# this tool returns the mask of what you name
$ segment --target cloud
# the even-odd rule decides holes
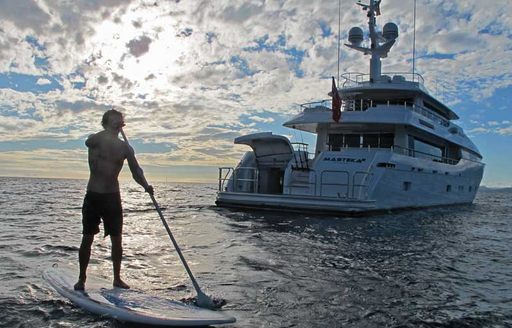
[[[481,127],[476,127],[478,128],[474,128],[467,131],[467,133],[471,135],[472,134],[485,134],[490,132],[493,131],[487,128]]]
[[[467,133],[474,134],[493,134],[497,135],[506,136],[512,135],[512,126],[508,120],[504,120],[500,122],[496,121],[481,122],[477,121],[471,121],[471,124],[479,126],[470,129]]]
[[[38,78],[38,80],[36,82],[37,85],[47,85],[52,83],[49,79],[45,78]]]
[[[1,1],[2,10],[0,13],[0,18],[12,22],[15,26],[21,30],[29,30],[36,31],[42,27],[45,27],[51,21],[51,15],[41,8],[36,2],[28,0],[20,0],[18,1]]]
[[[265,118],[258,116],[250,116],[249,119],[256,122],[265,123],[270,123],[274,122],[274,119],[270,117],[266,118]]]
[[[509,136],[512,135],[512,125],[511,125],[507,127],[499,128],[497,130],[498,134],[505,136]]]
[[[139,57],[143,55],[149,51],[149,45],[150,45],[152,41],[149,37],[145,36],[141,36],[136,39],[131,40],[126,46],[129,48],[129,52],[136,57]]]

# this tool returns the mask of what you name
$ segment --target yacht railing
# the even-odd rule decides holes
[[[325,100],[321,100],[312,102],[304,103],[299,105],[302,111],[315,109],[330,110],[331,110],[331,99],[323,99]]]
[[[341,145],[338,150],[332,149],[332,145],[327,145],[329,146],[328,151],[341,151],[349,149],[364,149],[370,151],[378,150],[385,151],[390,151],[402,155],[419,158],[424,158],[431,159],[436,162],[449,164],[456,165],[460,160],[451,158],[439,156],[409,148],[394,145],[390,147],[374,146],[369,145],[365,146],[360,145],[359,147],[352,147],[345,145]],[[465,159],[469,161],[478,162],[470,159]]]
[[[377,102],[371,99],[361,99],[344,100],[342,105],[344,111],[365,111],[378,105],[387,107],[394,106],[402,106],[407,109],[411,110],[431,120],[440,125],[447,127],[450,125],[449,121],[441,116],[422,106],[414,104],[409,101],[404,101],[398,102],[391,100],[385,100]]]
[[[412,109],[413,111],[418,113],[443,126],[448,127],[450,124],[448,120],[434,113],[428,109],[422,106],[419,106],[415,104],[413,104]]]
[[[293,155],[294,160],[296,165],[291,167],[293,168],[292,169],[304,170],[308,170],[310,169],[309,164],[310,156],[312,154],[309,154],[308,149],[308,145],[307,143],[299,142],[293,142],[291,144],[294,150]]]
[[[339,187],[338,198],[348,198],[349,196],[349,177],[350,175],[348,171],[336,170],[325,170],[321,172],[320,181],[320,195],[318,196],[323,196],[324,190],[324,186],[328,187],[330,186]],[[345,183],[335,181],[325,182],[324,181],[324,174],[333,174],[331,173],[340,174],[345,174],[347,178]],[[352,192],[353,194],[353,189]]]
[[[225,183],[229,180],[233,173],[234,169],[231,167],[219,167],[218,184],[218,191],[223,191]]]
[[[424,79],[421,75],[417,73],[401,72],[384,72],[380,77],[379,81],[373,81],[376,82],[403,83],[404,82],[415,82],[422,87],[424,84]],[[341,75],[340,78],[344,82],[339,82],[343,88],[350,87],[354,87],[370,83],[370,74],[366,73],[352,72],[348,72]]]
[[[320,194],[317,196],[317,185],[316,178],[314,182],[305,182],[298,184],[293,184],[288,187],[295,189],[307,189],[313,196],[326,197],[333,197],[341,199],[359,199],[361,196],[361,191],[366,196],[368,186],[367,179],[357,179],[356,175],[352,175],[352,184],[349,182],[350,178],[350,173],[345,170],[325,170],[320,174],[319,188]],[[231,167],[219,167],[219,179],[218,192],[227,191],[226,182],[232,181],[233,185],[233,192],[252,193],[257,193],[258,169],[251,167],[240,167],[235,169]],[[346,175],[346,182],[339,182],[331,180],[327,182],[325,175],[333,173],[341,173]],[[241,178],[237,177],[237,170],[250,170],[254,171],[254,178]],[[339,187],[339,191],[337,192],[337,196],[329,196],[324,194],[324,187]],[[238,188],[239,182],[245,182],[249,184],[243,188]],[[356,174],[369,174],[366,172],[356,172]],[[309,172],[316,176],[314,169]]]
[[[413,104],[409,101],[396,102],[396,100],[384,100],[377,102],[371,99],[358,99],[346,100],[342,100],[342,110],[347,112],[352,111],[365,111],[370,108],[374,108],[378,105],[385,106],[402,106],[407,109],[411,110],[431,120],[440,125],[447,127],[450,125],[449,120],[446,119],[423,106]],[[319,110],[331,111],[331,99],[326,99],[324,100],[300,104],[300,108],[304,111],[313,110]]]
[[[219,167],[219,191],[227,191],[226,183],[232,179],[234,192],[243,192],[252,193],[257,192],[257,185],[259,173],[258,169],[253,167],[238,167],[235,169],[231,167]],[[240,173],[246,171],[252,172],[251,177],[239,177]],[[243,188],[239,188],[239,182],[244,183]]]
[[[423,152],[408,148],[395,145],[394,145],[391,150],[395,153],[407,156],[418,158],[425,158],[430,159],[435,162],[443,163],[452,165],[456,165],[459,161],[459,160],[451,158],[439,156]]]

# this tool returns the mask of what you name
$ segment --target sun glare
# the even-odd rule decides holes
[[[151,96],[155,91],[169,88],[169,76],[180,74],[186,69],[177,63],[181,57],[186,56],[189,49],[186,39],[177,37],[176,24],[171,16],[158,16],[151,9],[143,8],[136,11],[128,10],[117,19],[109,19],[102,22],[97,26],[95,36],[91,38],[89,51],[100,74],[104,74],[108,80],[109,86],[115,87],[111,81],[124,79],[136,84],[131,86],[133,91],[140,95]]]

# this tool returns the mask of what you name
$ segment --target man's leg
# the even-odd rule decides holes
[[[123,250],[122,249],[122,236],[121,235],[117,236],[111,236],[112,247],[111,251],[113,264],[113,275],[114,273],[113,286],[127,289],[131,287],[124,282],[120,279],[120,273],[122,257]]]
[[[80,271],[78,281],[74,286],[74,290],[84,290],[86,279],[86,273],[91,253],[91,247],[94,239],[94,235],[83,235],[80,247],[79,254],[79,261]]]

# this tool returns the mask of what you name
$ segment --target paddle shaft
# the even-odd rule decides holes
[[[186,270],[198,295],[205,295],[201,290],[188,265],[171,231],[153,194],[149,193],[154,206],[159,215],[160,218],[180,258],[180,259]],[[129,145],[128,140],[123,130],[120,131],[125,142]],[[143,174],[141,176],[144,181],[148,185]]]

